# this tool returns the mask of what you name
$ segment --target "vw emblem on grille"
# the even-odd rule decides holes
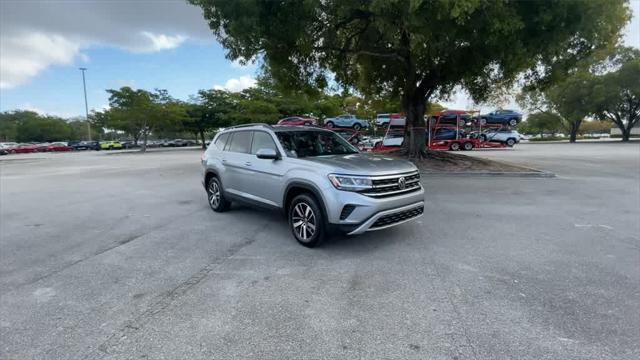
[[[401,188],[401,190],[405,188],[406,184],[406,182],[405,177],[400,177],[398,180],[398,186],[400,190]]]

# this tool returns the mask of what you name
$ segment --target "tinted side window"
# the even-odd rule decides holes
[[[228,148],[228,151],[235,152],[244,153],[248,153],[250,152],[252,133],[251,131],[241,131],[233,133],[233,137],[231,138],[231,142]]]
[[[223,150],[225,147],[225,145],[227,142],[229,135],[228,133],[222,133],[215,141],[215,146],[216,146],[218,150]]]
[[[258,150],[263,149],[272,149],[277,151],[276,146],[270,134],[260,131],[256,131],[253,135],[253,139],[251,151],[251,154],[256,154]]]

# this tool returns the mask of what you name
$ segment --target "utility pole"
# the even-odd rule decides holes
[[[91,130],[89,121],[88,116],[88,109],[87,94],[86,89],[85,72],[87,68],[82,67],[78,69],[81,70],[82,74],[84,92],[85,108],[85,113],[86,117],[85,118],[87,123],[88,139],[90,141],[92,140],[91,135]]]

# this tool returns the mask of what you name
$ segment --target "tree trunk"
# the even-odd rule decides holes
[[[571,122],[570,131],[570,143],[574,143],[576,142],[577,134],[578,128],[579,130],[580,122],[578,121],[573,121],[575,122]]]
[[[206,149],[205,139],[204,134],[204,130],[200,130],[200,136],[202,145],[202,149]]]
[[[143,133],[143,143],[141,148],[141,152],[143,153],[146,152],[147,144],[148,135],[148,131],[145,130]]]
[[[623,128],[622,131],[622,141],[624,142],[628,142],[630,138],[631,130],[631,128]]]
[[[406,114],[406,125],[404,146],[407,152],[408,158],[427,158],[426,145],[427,140],[426,137],[424,116],[425,112],[425,97],[418,94],[413,94],[411,95],[406,95],[403,99],[403,103]]]

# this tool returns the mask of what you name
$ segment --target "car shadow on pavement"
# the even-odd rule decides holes
[[[348,253],[368,253],[380,250],[387,247],[397,245],[403,242],[407,239],[405,232],[395,228],[391,228],[372,232],[367,232],[360,235],[349,235],[338,233],[331,233],[327,234],[325,240],[317,247],[308,251],[320,251],[329,253],[338,252],[343,254]],[[281,241],[282,237],[287,236],[287,242],[294,246],[300,246],[293,237],[287,223],[287,219],[281,211],[270,210],[243,204],[233,203],[231,208],[228,213],[240,217],[247,216],[246,220],[261,221],[268,221],[272,228],[273,236],[278,238],[273,241]]]

